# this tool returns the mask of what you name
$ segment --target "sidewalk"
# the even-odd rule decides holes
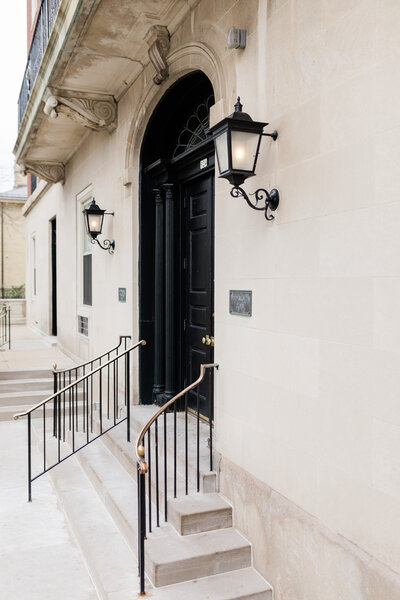
[[[85,566],[83,558],[69,530],[68,524],[48,476],[39,479],[36,483],[33,503],[27,503],[27,437],[26,420],[0,422],[0,600],[53,600],[98,600],[98,596]],[[23,325],[12,325],[12,349],[0,349],[0,371],[39,368],[51,369],[54,362],[60,367],[67,367],[75,363],[54,345],[54,338],[44,337]],[[33,447],[33,458],[37,452]]]
[[[0,348],[0,371],[11,370],[35,368],[47,368],[51,369],[55,362],[59,368],[66,368],[74,366],[75,363],[58,348],[55,345],[55,338],[51,337],[42,336],[25,325],[13,325],[11,331],[11,351],[6,347]]]

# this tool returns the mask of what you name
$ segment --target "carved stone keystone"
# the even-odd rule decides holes
[[[99,98],[69,97],[58,95],[50,95],[45,103],[44,112],[52,118],[57,118],[58,114],[64,114],[79,124],[92,130],[97,131],[106,129],[110,132],[116,128],[117,106],[115,101],[111,98],[97,97]]]
[[[61,162],[55,161],[47,162],[37,161],[33,161],[24,164],[23,166],[25,173],[30,172],[50,183],[57,183],[59,182],[64,183],[65,179],[65,165]]]
[[[149,30],[145,37],[145,39],[149,47],[148,54],[151,61],[156,70],[156,74],[153,78],[153,80],[156,85],[160,85],[169,75],[169,70],[166,58],[170,47],[170,35],[167,27],[162,25],[154,25]]]

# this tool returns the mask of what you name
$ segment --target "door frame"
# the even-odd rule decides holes
[[[183,389],[184,381],[185,362],[187,358],[187,349],[184,340],[183,321],[185,317],[186,303],[183,297],[184,284],[182,270],[183,256],[186,233],[184,221],[183,198],[183,189],[185,185],[194,180],[205,175],[215,173],[215,157],[213,140],[207,139],[172,160],[159,159],[145,169],[146,176],[151,178],[152,184],[146,189],[149,196],[151,187],[156,188],[166,183],[173,183],[175,191],[175,220],[177,244],[175,251],[176,279],[175,283],[176,305],[176,346],[180,348],[175,374],[177,391]],[[210,252],[212,315],[215,299],[215,287],[214,283],[215,263],[215,192],[214,182],[211,203],[211,247]],[[139,280],[139,335],[144,338],[148,335],[149,321],[144,319],[141,310],[143,303],[141,296],[141,285]],[[145,277],[150,269],[154,272],[154,265],[147,265],[139,264],[139,277]],[[152,403],[152,397],[145,398],[141,391],[139,401],[143,403]],[[200,170],[200,160],[207,158],[207,166]],[[139,385],[143,374],[143,365],[139,364]],[[142,327],[143,322],[147,330],[146,335]],[[141,239],[144,233],[142,228]],[[154,200],[149,197],[149,202]],[[152,324],[154,330],[154,320]]]

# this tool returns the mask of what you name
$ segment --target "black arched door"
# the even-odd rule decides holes
[[[151,342],[152,351],[143,353],[140,368],[140,402],[162,404],[198,377],[201,363],[213,362],[214,270],[214,154],[213,143],[207,135],[209,107],[213,101],[211,86],[205,76],[198,73],[187,80],[186,85],[193,93],[193,100],[188,93],[182,95],[182,88],[176,90],[179,98],[185,98],[186,107],[175,108],[177,121],[175,131],[169,129],[170,145],[155,145],[160,154],[154,161],[147,159],[147,166],[143,166],[140,209],[140,258],[139,273],[140,307],[140,335]],[[200,388],[200,414],[210,416],[210,406],[205,389]],[[160,110],[169,106],[169,128],[171,125],[171,108],[174,104],[175,93]],[[154,158],[154,149],[142,153],[142,164],[148,156]],[[197,395],[188,399],[189,405],[196,411]],[[145,142],[150,144],[151,128]],[[198,103],[200,89],[203,101]],[[161,123],[157,114],[154,123]]]

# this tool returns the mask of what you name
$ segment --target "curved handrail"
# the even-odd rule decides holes
[[[63,388],[59,390],[47,398],[31,408],[24,412],[18,413],[13,416],[13,420],[18,420],[20,417],[28,415],[38,408],[42,406],[48,402],[54,399],[80,383],[82,381],[89,375],[91,376],[93,375],[108,365],[115,361],[115,357],[109,360],[92,371],[88,374],[84,375],[70,384]],[[141,340],[133,346],[125,350],[120,354],[118,355],[118,359],[122,357],[128,353],[132,350],[141,345],[145,346],[147,342],[145,340]]]
[[[119,335],[119,342],[117,346],[90,360],[86,362],[67,369],[57,370],[57,366],[53,365],[54,371],[59,375],[70,371],[74,371],[84,367],[97,361],[101,359],[105,356],[110,354],[116,350],[121,346],[123,339],[131,339],[132,336],[128,335]]]
[[[135,453],[139,465],[140,473],[147,473],[148,466],[144,459],[145,452],[142,443],[145,435],[155,420],[170,406],[177,400],[183,396],[196,386],[201,383],[204,378],[206,369],[213,368],[218,368],[218,363],[200,364],[200,374],[198,379],[178,393],[160,408],[149,420],[143,427],[138,436],[135,447]]]

